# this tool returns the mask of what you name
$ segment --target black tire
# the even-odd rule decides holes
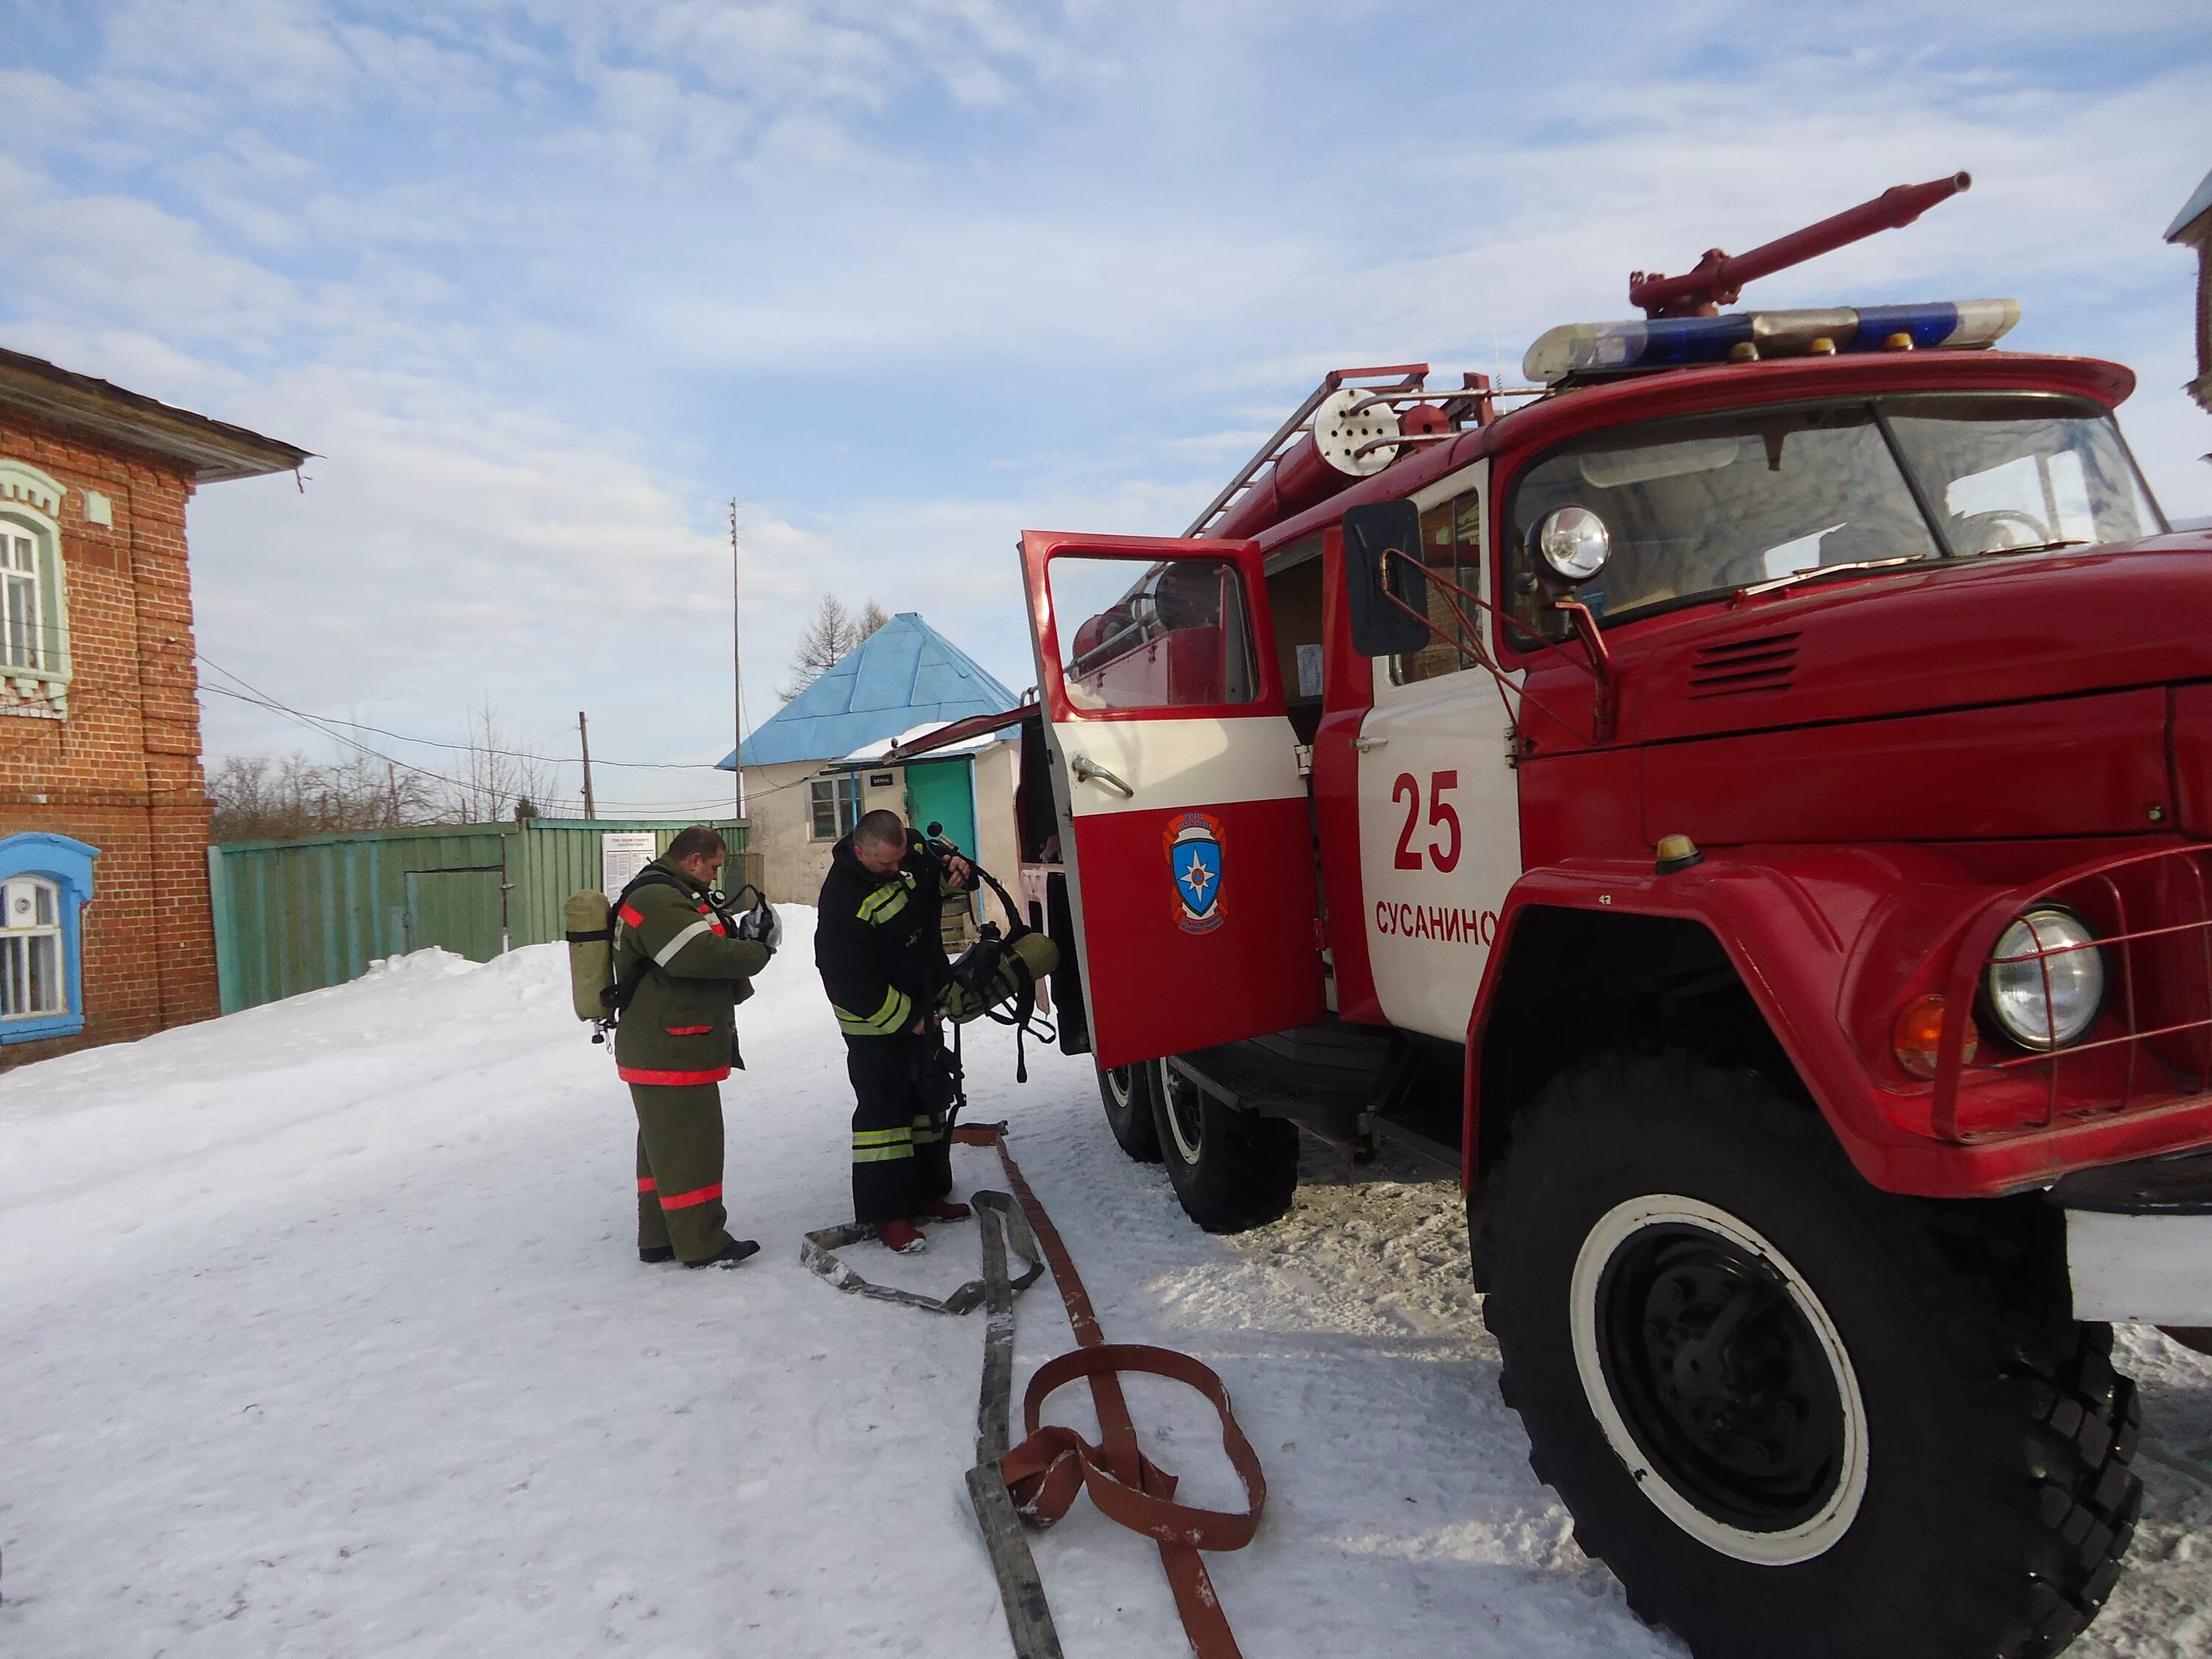
[[[1149,1062],[1114,1068],[1099,1068],[1098,1085],[1105,1117],[1115,1141],[1130,1158],[1145,1163],[1159,1163],[1161,1156],[1152,1103],[1151,1079],[1154,1067]]]
[[[1524,1420],[1534,1471],[1567,1504],[1584,1551],[1611,1566],[1639,1617],[1673,1627],[1701,1659],[1879,1656],[1889,1659],[2055,1655],[2094,1618],[2112,1587],[2140,1506],[2140,1483],[2130,1470],[2141,1423],[2134,1386],[2111,1369],[2111,1328],[2069,1318],[2059,1214],[2034,1198],[1945,1204],[1878,1193],[1852,1170],[1815,1109],[1766,1079],[1670,1053],[1650,1058],[1607,1053],[1559,1075],[1514,1126],[1512,1147],[1481,1210],[1479,1251],[1492,1274],[1484,1314],[1502,1352],[1501,1392]]]
[[[1296,1194],[1298,1133],[1291,1122],[1229,1109],[1161,1060],[1150,1067],[1149,1090],[1156,1127],[1156,1145],[1184,1212],[1208,1233],[1228,1233],[1245,1231],[1275,1220],[1288,1210]]]

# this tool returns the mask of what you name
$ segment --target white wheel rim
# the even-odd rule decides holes
[[[1586,1399],[1611,1448],[1646,1498],[1682,1530],[1717,1553],[1754,1565],[1778,1566],[1809,1560],[1832,1548],[1848,1532],[1864,1498],[1869,1462],[1869,1433],[1863,1398],[1838,1331],[1805,1278],[1779,1250],[1747,1223],[1702,1200],[1674,1194],[1647,1194],[1615,1206],[1593,1226],[1577,1254],[1570,1290],[1570,1319],[1576,1364]],[[1618,1407],[1599,1359],[1598,1292],[1606,1268],[1633,1236],[1656,1225],[1702,1229],[1763,1260],[1780,1275],[1795,1305],[1813,1330],[1831,1366],[1844,1417],[1843,1475],[1822,1508],[1808,1520],[1782,1531],[1752,1531],[1716,1519],[1673,1486],[1638,1444]]]
[[[1106,1069],[1104,1075],[1108,1090],[1118,1107],[1126,1109],[1129,1105],[1131,1098],[1131,1086],[1127,1067]]]
[[[1158,1085],[1172,1140],[1180,1158],[1187,1165],[1194,1167],[1200,1160],[1200,1148],[1197,1139],[1187,1136],[1176,1103],[1179,1092],[1192,1092],[1194,1085],[1175,1075],[1164,1059],[1158,1062]]]

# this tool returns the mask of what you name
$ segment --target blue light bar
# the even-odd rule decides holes
[[[1916,349],[1982,349],[1993,344],[2019,321],[2020,306],[2009,298],[1863,307],[1740,313],[1714,316],[1559,325],[1540,335],[1524,356],[1523,373],[1532,380],[1552,386],[1575,374],[1644,370],[1744,359]]]

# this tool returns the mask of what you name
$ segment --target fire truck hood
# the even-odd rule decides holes
[[[1624,738],[1645,742],[2039,700],[2104,690],[2212,679],[2212,534],[2197,530],[2077,551],[1992,556],[1751,597],[1731,607],[1668,627],[1663,618],[1617,630],[1613,647],[1623,670]]]

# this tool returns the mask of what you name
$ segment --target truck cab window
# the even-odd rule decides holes
[[[1258,677],[1242,577],[1234,562],[1209,559],[1176,559],[1151,563],[1089,556],[1054,557],[1047,576],[1063,656],[1059,670],[1067,702],[1076,709],[1097,711],[1237,705],[1253,702]]]
[[[1480,591],[1480,503],[1479,493],[1471,491],[1429,509],[1421,517],[1421,555],[1424,566],[1469,591]],[[1401,685],[1457,672],[1474,664],[1452,641],[1463,635],[1453,605],[1474,620],[1475,607],[1432,583],[1428,588],[1427,613],[1433,631],[1429,643],[1419,651],[1391,659],[1392,682]]]

